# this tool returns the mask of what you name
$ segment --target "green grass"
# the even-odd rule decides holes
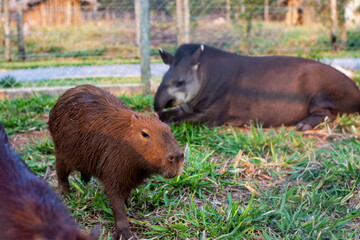
[[[75,86],[84,84],[101,85],[125,84],[136,83],[141,83],[141,77],[85,77],[83,78],[69,78],[53,79],[49,79],[37,81],[17,81],[15,80],[9,81],[6,79],[3,80],[4,84],[0,81],[0,88],[22,88],[43,87],[66,86]],[[161,77],[152,77],[151,81],[157,82],[161,82]]]
[[[15,69],[24,69],[44,67],[49,67],[72,66],[78,66],[101,65],[125,64],[140,64],[140,60],[136,58],[134,59],[120,59],[115,56],[110,57],[112,58],[96,57],[75,57],[73,56],[68,58],[63,57],[61,58],[40,58],[40,60],[36,59],[32,59],[28,61],[23,61],[15,60],[11,62],[0,61],[0,69],[8,69],[6,70]],[[162,62],[159,57],[155,57],[150,60],[154,63],[158,63]]]
[[[360,135],[360,116],[356,114],[338,116],[334,122],[320,125],[317,131],[303,133],[294,131],[293,127],[284,127],[265,129],[260,126],[251,125],[245,128],[218,127],[210,128],[203,125],[193,125],[186,123],[170,126],[179,143],[186,151],[186,159],[183,174],[170,180],[155,175],[132,192],[127,211],[133,233],[142,238],[153,239],[359,239],[360,203],[360,144],[358,140]],[[83,185],[77,173],[71,178],[72,193],[64,200],[79,224],[87,230],[101,223],[102,239],[110,239],[113,229],[113,219],[108,201],[98,181],[93,178],[89,184]],[[0,120],[12,138],[23,132],[31,133],[35,129],[46,129],[46,123],[40,119],[46,116],[56,99],[41,95],[33,98],[0,102],[1,112]],[[53,186],[57,188],[54,166],[55,162],[53,144],[50,138],[46,136],[20,147],[20,151],[24,160],[35,173],[43,177]],[[148,112],[152,110],[152,96],[120,97],[127,105],[137,111]]]
[[[9,135],[17,132],[25,132],[35,130],[41,130],[46,128],[46,122],[44,120],[48,114],[53,104],[55,103],[56,99],[45,95],[41,95],[39,96],[35,96],[31,98],[19,98],[12,100],[1,100],[0,103],[0,113],[1,111],[0,120]]]

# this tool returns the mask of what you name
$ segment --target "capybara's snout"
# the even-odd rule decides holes
[[[179,152],[177,153],[173,153],[168,155],[167,160],[171,163],[176,163],[183,162],[184,160],[184,154],[183,152]]]
[[[169,154],[168,155],[166,159],[167,163],[166,162],[166,167],[162,173],[161,175],[164,177],[169,179],[177,176],[181,174],[182,171],[185,158],[184,153],[181,151],[177,151]]]

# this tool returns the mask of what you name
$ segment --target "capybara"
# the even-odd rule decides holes
[[[166,178],[171,178],[180,174],[183,167],[184,155],[168,126],[159,120],[157,116],[149,116],[141,115],[127,108],[125,104],[118,98],[96,86],[88,85],[81,85],[66,91],[58,100],[51,110],[48,125],[55,145],[56,167],[59,185],[65,193],[70,191],[68,177],[73,170],[79,170],[83,181],[88,182],[92,176],[99,179],[109,200],[115,219],[116,229],[115,238],[128,239],[132,237],[125,211],[125,204],[132,189],[136,187],[152,174],[159,174]]]
[[[11,150],[6,133],[0,122],[0,239],[13,240],[87,240],[99,238],[95,233],[92,236],[81,233],[65,207],[50,186],[37,176],[31,172],[24,162],[20,158],[20,157]]]

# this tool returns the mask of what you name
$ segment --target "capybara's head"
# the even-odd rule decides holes
[[[171,178],[181,174],[184,158],[184,154],[170,130],[169,126],[159,120],[157,116],[150,116],[140,115],[132,111],[128,111],[130,120],[130,127],[127,140],[138,154],[150,164],[155,172],[166,178]]]

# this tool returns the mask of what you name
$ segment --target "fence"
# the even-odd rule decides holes
[[[150,0],[149,11],[149,37],[150,43],[149,55],[152,62],[151,69],[153,82],[159,82],[167,67],[161,63],[158,53],[159,47],[173,53],[176,49],[179,42],[194,42],[206,44],[241,54],[252,55],[291,55],[315,58],[338,56],[359,57],[360,43],[360,1],[354,0],[337,2],[337,23],[335,27],[332,25],[330,1],[312,0],[226,0],[222,1],[218,0]],[[23,1],[26,6],[21,11],[23,18],[22,23],[26,61],[19,61],[16,17],[20,9],[10,10],[10,47],[12,62],[5,62],[5,48],[0,48],[0,82],[0,88],[9,88],[74,85],[86,83],[97,84],[140,83],[140,66],[132,63],[139,63],[140,53],[138,46],[140,42],[135,11],[134,0],[113,1],[109,0],[97,1],[84,1],[68,0],[69,4],[59,0],[46,1]],[[332,51],[330,36],[332,26],[337,37],[337,52]],[[9,0],[1,0],[1,26],[5,25],[5,13],[4,4]],[[1,37],[0,44],[4,46],[6,38]],[[6,28],[0,27],[2,37],[5,33]],[[52,2],[45,6],[41,6],[47,2]],[[56,6],[59,1],[62,5]],[[78,6],[77,2],[84,4]]]

